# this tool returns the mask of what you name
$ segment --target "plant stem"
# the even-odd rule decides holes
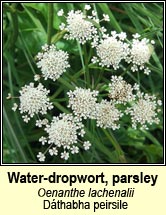
[[[47,35],[47,43],[48,45],[51,44],[51,39],[53,27],[53,3],[48,3],[48,20]]]
[[[83,46],[84,56],[84,60],[85,64],[86,76],[87,84],[89,87],[90,83],[90,77],[88,63],[88,56],[87,52],[86,45]]]
[[[81,61],[83,70],[84,71],[84,75],[85,87],[86,85],[86,71],[84,62],[81,48],[80,44],[77,40],[77,43],[79,51]]]
[[[119,157],[119,161],[122,163],[127,163],[123,150],[122,151],[121,147],[115,138],[112,132],[110,131],[109,130],[109,134],[107,130],[103,129],[102,129],[105,134],[111,142],[117,152],[117,153]]]
[[[19,30],[18,29],[18,18],[16,9],[17,3],[12,3],[12,5],[10,5],[12,6],[4,5],[6,10],[7,7],[7,11],[9,11],[11,15],[11,19],[13,28],[12,27],[13,32],[11,36],[9,38],[4,48],[4,49],[7,48],[13,48],[14,45],[17,40]]]

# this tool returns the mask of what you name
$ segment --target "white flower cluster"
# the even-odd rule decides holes
[[[56,155],[58,155],[58,152],[59,148],[62,148],[63,152],[61,152],[61,158],[65,160],[68,160],[70,153],[75,154],[79,153],[78,142],[82,142],[78,139],[79,135],[80,137],[84,137],[85,132],[84,130],[84,126],[81,121],[80,123],[72,114],[60,114],[59,116],[55,117],[53,117],[53,119],[51,123],[46,125],[45,131],[47,132],[48,136],[47,138],[42,136],[39,140],[44,146],[47,142],[50,146],[50,147],[48,151],[51,156]],[[85,141],[82,145],[85,151],[89,149],[91,144],[90,145],[89,141]],[[46,157],[43,153],[39,152],[38,157],[39,161],[44,161]]]
[[[68,40],[72,40],[76,39],[79,43],[84,44],[88,41],[94,41],[91,43],[96,44],[97,44],[98,38],[99,40],[98,30],[96,26],[102,20],[107,22],[110,20],[108,15],[107,14],[103,14],[103,19],[101,20],[100,21],[97,17],[97,12],[93,10],[91,11],[91,15],[86,15],[86,13],[81,12],[83,11],[78,10],[76,11],[72,10],[68,12],[66,19],[66,25],[65,23],[61,23],[59,27],[61,29],[59,30],[64,30],[67,32],[64,37],[64,38]],[[89,5],[85,5],[85,11],[89,11],[91,8],[91,6]],[[61,9],[58,13],[59,16],[63,16],[64,14],[63,10]],[[99,33],[103,32],[104,34],[105,30],[104,28],[104,31],[102,26]]]
[[[100,40],[98,44],[96,42],[96,48],[97,58],[95,55],[95,58],[92,58],[92,62],[94,63],[99,62],[99,65],[108,67],[112,66],[115,70],[119,68],[119,65],[122,60],[126,58],[129,53],[129,51],[128,44],[121,40],[121,34],[114,33],[112,36],[107,36],[107,37]]]
[[[126,33],[124,32],[119,33],[119,34],[114,31],[112,31],[110,36],[104,33],[103,34],[101,39],[94,42],[92,44],[93,47],[96,47],[96,52],[97,56],[92,57],[92,63],[99,63],[100,66],[104,67],[104,66],[108,67],[112,66],[114,70],[118,69],[122,60],[125,60],[127,63],[132,64],[131,69],[134,72],[139,70],[143,70],[145,75],[149,75],[150,71],[150,69],[145,65],[148,63],[153,51],[153,46],[151,45],[155,43],[152,39],[151,44],[149,40],[145,38],[141,40],[137,39],[141,36],[138,34],[133,35],[134,39],[130,42],[123,42],[126,38]]]
[[[127,104],[125,103],[130,102],[135,99],[135,95],[133,93],[134,88],[124,80],[122,76],[112,76],[111,81],[111,83],[109,85],[109,98],[116,103],[120,103]]]
[[[65,29],[67,32],[67,34],[65,34],[64,38],[68,40],[72,40],[76,39],[79,43],[84,44],[86,41],[91,40],[95,37],[97,33],[97,29],[96,28],[92,23],[93,22],[88,21],[86,15],[83,14],[83,12],[79,11],[80,10],[76,11],[70,10],[72,11],[68,12],[66,19],[66,26],[65,24],[61,24],[61,30]]]
[[[106,100],[102,100],[100,104],[99,102],[96,106],[96,114],[97,126],[100,127],[105,128],[103,129],[110,128],[114,130],[120,128],[119,121],[119,119],[123,116],[122,112],[118,110],[112,102]]]
[[[108,98],[100,96],[100,104],[98,101],[99,92],[97,90],[85,89],[77,86],[74,91],[67,92],[68,100],[68,106],[72,112],[71,114],[61,114],[53,118],[50,124],[47,118],[41,119],[37,115],[36,126],[40,128],[44,127],[47,136],[40,136],[39,141],[43,146],[48,145],[44,153],[39,152],[37,157],[40,162],[45,162],[47,152],[51,156],[55,156],[59,155],[63,160],[68,160],[71,154],[77,154],[80,150],[80,146],[85,150],[89,150],[91,144],[88,140],[82,141],[85,137],[85,131],[83,123],[86,119],[95,119],[97,126],[106,129],[108,128],[114,130],[120,128],[120,121],[124,114],[131,115],[132,128],[148,129],[148,125],[159,124],[158,112],[162,102],[155,97],[141,92],[138,85],[133,86],[126,82],[122,76],[112,75],[110,83],[107,87],[108,93]],[[127,36],[125,32],[118,33],[115,31],[111,31],[110,36],[107,32],[106,28],[100,25],[100,21],[105,21],[109,22],[110,18],[107,14],[103,14],[103,19],[99,20],[97,12],[92,10],[90,5],[85,5],[84,12],[78,10],[76,11],[72,10],[68,12],[67,16],[64,16],[64,12],[62,8],[57,14],[66,18],[66,23],[61,23],[60,30],[64,30],[64,38],[68,40],[77,40],[80,44],[84,44],[90,41],[91,48],[95,48],[95,55],[92,59],[92,63],[97,63],[102,67],[111,67],[116,71],[122,62],[131,64],[131,71],[143,70],[145,74],[149,75],[150,69],[145,65],[149,62],[153,49],[154,41],[149,41],[147,38],[141,39],[139,34],[134,34],[131,42],[127,40]],[[27,122],[36,114],[46,114],[53,106],[48,97],[49,92],[40,82],[36,88],[34,83],[30,83],[29,85],[25,85],[20,91],[20,106],[14,103],[12,109],[14,112],[18,107],[24,121]],[[37,67],[40,68],[42,74],[36,74],[34,78],[38,82],[42,76],[45,80],[49,79],[56,80],[70,67],[69,62],[69,56],[67,52],[57,49],[55,45],[46,45],[42,46],[42,51],[37,54]],[[6,99],[12,99],[11,93]]]
[[[150,71],[151,72],[149,68],[144,65],[147,63],[148,63],[150,58],[153,51],[153,47],[150,43],[149,39],[147,39],[145,38],[140,40],[139,38],[140,36],[139,34],[135,34],[132,42],[129,55],[127,59],[125,60],[129,63],[133,63],[132,64],[131,70],[134,72],[139,70],[143,70],[145,74],[149,75]],[[153,44],[153,41],[150,42]]]
[[[44,88],[44,87],[40,82],[36,88],[34,85],[34,83],[30,83],[29,85],[25,85],[19,92],[20,92],[20,98],[19,96],[20,102],[20,104],[19,109],[21,114],[25,114],[25,113],[27,114],[23,116],[24,121],[27,122],[30,120],[30,117],[33,117],[35,113],[36,114],[45,114],[47,113],[47,109],[52,109],[53,107],[52,103],[49,102],[49,98],[47,96],[50,91]]]
[[[96,103],[97,99],[98,91],[91,91],[90,89],[86,89],[80,88],[77,87],[74,91],[69,91],[67,94],[69,98],[69,103],[68,107],[72,107],[71,108],[75,116],[80,120],[83,118],[85,119],[90,118],[90,119],[94,119],[96,115]]]
[[[153,96],[139,92],[137,94],[137,98],[136,102],[132,104],[132,106],[127,108],[126,113],[131,115],[132,125],[132,126],[135,130],[138,127],[140,127],[140,129],[148,129],[147,124],[151,125],[154,123],[158,124],[159,122],[159,118],[157,117],[157,113],[161,110],[157,107],[159,106],[163,105],[162,104],[161,100],[157,100],[155,96],[153,94]]]
[[[37,66],[37,67],[41,69],[42,74],[45,80],[46,80],[49,78],[53,80],[54,81],[58,79],[65,71],[66,73],[66,69],[70,67],[68,60],[69,57],[67,52],[61,50],[57,50],[55,45],[50,45],[50,46],[46,44],[47,45],[42,46],[42,52],[39,52],[37,56],[37,61],[38,59]],[[39,80],[37,78],[39,77],[35,76],[35,80]]]
[[[115,31],[111,31],[111,35],[107,34],[107,31],[105,27],[98,25],[102,20],[109,22],[110,18],[107,14],[103,14],[103,19],[99,21],[96,11],[92,11],[90,16],[79,10],[76,11],[72,10],[68,12],[66,19],[66,24],[61,22],[60,29],[66,31],[64,38],[68,40],[72,40],[76,39],[79,43],[83,44],[90,40],[92,48],[96,48],[96,55],[92,59],[92,63],[99,63],[100,66],[104,67],[108,67],[112,66],[114,70],[118,69],[122,60],[128,63],[132,63],[131,71],[135,72],[133,71],[143,70],[145,74],[149,75],[150,69],[146,65],[149,61],[150,58],[153,51],[153,46],[150,44],[154,44],[154,40],[148,41],[150,40],[145,38],[143,39],[139,39],[140,35],[137,33],[133,35],[133,39],[131,42],[127,40],[127,36],[125,32],[118,33]],[[89,5],[85,5],[85,11],[89,11],[92,7]],[[62,8],[58,13],[59,17],[64,15]]]

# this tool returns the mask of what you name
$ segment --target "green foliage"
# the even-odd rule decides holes
[[[3,3],[3,105],[3,163],[37,163],[36,156],[42,145],[38,143],[38,139],[44,134],[42,130],[34,126],[34,119],[27,126],[22,120],[19,112],[14,112],[10,109],[15,101],[5,100],[9,91],[12,95],[17,96],[21,87],[33,80],[33,76],[38,70],[36,66],[35,59],[36,54],[40,51],[42,45],[48,42],[56,43],[57,47],[69,52],[71,66],[70,71],[62,75],[56,82],[44,83],[52,92],[51,99],[54,99],[54,104],[57,110],[52,114],[57,115],[62,112],[68,113],[66,107],[67,102],[66,91],[74,89],[74,86],[85,86],[84,79],[84,70],[88,71],[88,76],[86,78],[88,87],[103,90],[103,96],[106,89],[106,84],[109,82],[111,75],[116,73],[111,69],[102,69],[91,64],[90,60],[93,54],[92,50],[88,47],[84,47],[82,51],[75,41],[67,41],[63,39],[64,32],[58,30],[60,23],[64,21],[62,17],[57,17],[57,12],[62,8],[66,13],[73,8],[83,10],[85,3],[52,3],[53,17],[53,23],[50,22],[49,7],[49,3]],[[151,75],[148,77],[143,74],[137,77],[136,73],[131,73],[129,69],[121,68],[117,71],[117,75],[124,74],[131,83],[135,82],[140,83],[141,88],[144,92],[153,93],[162,99],[163,95],[163,76],[162,72],[163,56],[163,30],[162,26],[163,18],[163,3],[95,3],[90,5],[98,12],[99,18],[103,13],[109,15],[110,19],[110,23],[104,24],[109,30],[124,31],[129,35],[137,32],[143,37],[155,40],[155,49],[149,64],[149,66],[152,71]],[[69,163],[163,163],[163,136],[162,117],[161,119],[161,124],[152,126],[148,131],[133,130],[128,122],[124,123],[118,131],[114,131],[96,128],[95,122],[87,122],[86,129],[86,137],[93,143],[91,148],[88,152],[82,151],[78,154],[69,158]],[[52,163],[63,163],[59,158],[48,158],[45,162]]]

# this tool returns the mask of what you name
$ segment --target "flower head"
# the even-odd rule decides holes
[[[69,153],[65,151],[61,153],[61,158],[65,160],[68,160],[69,158]]]
[[[122,76],[112,76],[111,81],[111,83],[109,85],[110,89],[109,90],[109,96],[111,99],[112,100],[117,103],[121,103],[126,104],[124,103],[129,102],[135,99],[135,97],[133,93],[133,90],[134,88],[124,80]]]
[[[79,148],[77,146],[73,146],[72,148],[71,146],[71,152],[72,154],[76,154],[79,153]]]
[[[39,52],[37,56],[38,61],[37,63],[37,67],[41,69],[43,77],[44,77],[46,81],[49,78],[54,80],[54,81],[58,79],[65,71],[66,73],[66,69],[70,67],[68,60],[69,57],[67,52],[61,50],[57,50],[55,46],[56,45],[49,45],[51,46],[45,45],[42,48],[42,52]]]
[[[21,114],[27,113],[26,114],[28,115],[24,116],[24,121],[28,121],[29,117],[33,117],[35,113],[36,114],[40,114],[38,113],[45,114],[47,113],[47,109],[52,109],[53,107],[51,103],[50,104],[49,99],[47,96],[49,92],[49,90],[45,89],[43,85],[40,82],[36,88],[34,85],[34,83],[30,83],[29,85],[25,85],[20,91],[20,95],[19,100],[20,98],[20,104],[19,109]]]
[[[149,40],[145,38],[141,40],[138,39],[138,36],[133,36],[135,37],[132,42],[129,55],[126,59],[128,63],[132,62],[133,66],[132,64],[131,70],[134,72],[139,70],[144,70],[144,73],[148,75],[150,72],[149,68],[146,67],[145,64],[148,63],[150,58],[153,51],[153,47],[149,42]]]
[[[103,14],[103,20],[107,22],[111,21],[110,20],[109,16],[107,14]]]
[[[42,144],[42,145],[46,145],[44,144],[47,143],[47,138],[42,136],[41,138],[40,136],[39,142],[43,143]]]
[[[98,91],[92,91],[89,89],[77,88],[74,91],[70,91],[67,93],[69,98],[69,103],[68,107],[72,107],[71,108],[75,116],[79,119],[83,118],[85,119],[89,118],[94,119],[95,117],[96,102],[97,100]]]
[[[89,149],[91,145],[92,144],[88,141],[84,141],[83,145],[84,149],[85,150],[89,150]]]
[[[40,162],[44,162],[46,157],[45,156],[42,152],[39,152],[37,156],[37,157]]]
[[[54,148],[49,149],[49,153],[51,156],[56,155],[58,155],[58,151],[56,147],[52,147]]]
[[[79,43],[83,44],[88,41],[93,39],[96,34],[97,34],[97,30],[94,26],[91,21],[86,20],[87,17],[80,11],[79,10],[75,11],[71,10],[68,14],[66,20],[67,23],[65,29],[67,32],[67,33],[64,37],[65,39],[72,40],[76,39]],[[88,7],[86,6],[86,8],[90,8]]]
[[[63,16],[64,12],[62,8],[61,10],[58,11],[57,15],[59,16]]]
[[[78,138],[77,134],[80,128],[84,126],[79,122],[77,122],[71,114],[61,114],[61,115],[57,117],[53,117],[53,119],[50,125],[47,125],[45,129],[48,134],[48,140],[49,144],[54,143],[57,147],[61,147],[65,148],[70,149],[70,147],[77,143],[77,138]]]
[[[125,59],[129,51],[128,49],[128,45],[120,40],[119,38],[118,40],[118,34],[115,33],[113,36],[109,36],[105,38],[100,41],[98,46],[96,46],[96,52],[98,57],[99,65],[101,65],[103,68],[104,66],[108,67],[112,66],[115,70],[119,68],[119,64],[123,58],[124,59]],[[122,37],[121,35],[120,38]]]
[[[99,102],[96,106],[96,114],[97,126],[100,127],[107,129],[105,128],[110,128],[114,130],[119,128],[121,126],[118,123],[120,118],[123,116],[122,112],[117,109],[113,103],[105,100],[102,100],[100,104]]]
[[[91,9],[91,6],[87,4],[86,4],[84,8],[84,9],[88,11],[89,10]]]
[[[12,109],[14,112],[17,110],[18,106],[16,103],[14,103]]]
[[[157,100],[155,96],[150,96],[150,95],[139,92],[137,94],[137,100],[131,107],[127,108],[126,113],[129,114],[130,114],[132,122],[132,126],[135,130],[138,126],[139,127],[142,129],[148,129],[147,124],[151,125],[154,123],[158,124],[159,122],[159,120],[157,112],[161,110],[157,108],[162,104],[160,100]]]

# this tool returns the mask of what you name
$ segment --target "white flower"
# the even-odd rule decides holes
[[[64,23],[61,23],[59,27],[60,30],[64,30],[66,26]]]
[[[84,129],[84,125],[76,118],[71,114],[61,114],[58,116],[53,118],[52,122],[49,125],[48,122],[44,130],[47,132],[48,136],[44,137],[42,136],[39,140],[44,146],[46,142],[49,146],[50,145],[47,150],[50,155],[52,156],[54,155],[58,155],[58,150],[59,148],[65,151],[61,153],[61,158],[65,160],[69,159],[69,153],[74,154],[75,154],[79,153],[79,149],[77,145],[80,141],[78,137],[80,137],[78,136],[84,137],[85,133]],[[51,148],[49,148],[53,146],[55,147]]]
[[[75,118],[70,114],[61,114],[61,115],[57,117],[53,117],[53,119],[50,125],[47,125],[47,127],[45,129],[48,134],[48,139],[49,143],[54,143],[55,146],[70,149],[73,145],[77,143],[79,130],[82,129],[83,125],[81,122],[76,122]]]
[[[107,14],[103,14],[103,20],[109,22],[110,20],[109,16]]]
[[[16,103],[14,103],[12,109],[14,112],[17,110],[18,106]]]
[[[97,57],[95,56],[93,56],[93,58],[91,60],[93,64],[100,62],[99,61]]]
[[[125,39],[126,39],[127,36],[125,32],[122,32],[118,34],[119,39],[123,41]]]
[[[38,119],[40,120],[36,120],[36,126],[40,128],[42,127],[42,120]]]
[[[133,88],[135,91],[139,91],[140,89],[140,87],[136,82],[133,86]]]
[[[30,116],[29,118],[26,114],[25,116],[22,116],[24,122],[28,123],[30,119]]]
[[[92,16],[96,17],[97,16],[97,12],[93,10],[92,12]]]
[[[162,101],[160,100],[158,100],[157,103],[160,107],[162,105]]]
[[[69,158],[69,153],[65,151],[61,153],[61,158],[65,160],[68,160]]]
[[[88,141],[84,141],[83,145],[84,149],[85,150],[89,150],[89,149],[91,145],[92,144]]]
[[[152,71],[148,68],[145,68],[144,70],[144,74],[149,75],[151,72]]]
[[[94,26],[91,21],[86,20],[86,16],[80,11],[75,11],[71,10],[68,14],[68,15],[66,19],[67,25],[66,23],[66,28],[65,28],[68,33],[69,34],[65,34],[64,38],[68,40],[72,40],[76,39],[79,43],[83,44],[88,41],[93,39],[93,37],[97,34],[97,30]]]
[[[126,113],[131,115],[132,125],[132,126],[135,130],[138,126],[139,127],[142,129],[148,129],[147,124],[151,125],[154,123],[158,124],[159,122],[159,118],[157,117],[158,107],[158,101],[161,101],[159,100],[157,101],[155,96],[150,96],[150,95],[139,92],[137,94],[138,98],[137,100],[131,107],[127,108]]]
[[[89,10],[91,9],[91,6],[86,4],[84,9],[88,11]]]
[[[155,41],[153,40],[151,40],[151,44],[154,45],[155,43]]]
[[[106,28],[102,26],[100,29],[101,33],[104,33],[108,30]]]
[[[93,21],[97,23],[98,25],[100,21],[98,18],[93,17],[93,19],[92,17]],[[96,35],[95,34],[95,36],[96,36]]]
[[[49,99],[47,96],[49,92],[49,90],[45,89],[43,85],[40,82],[36,88],[34,85],[34,83],[30,83],[29,85],[25,85],[20,91],[20,98],[19,96],[20,101],[20,105],[19,109],[21,114],[26,113],[27,113],[27,116],[32,117],[35,115],[33,114],[40,114],[38,113],[45,114],[47,113],[47,109],[51,109],[53,107],[51,103],[50,104]],[[24,120],[25,122],[25,118],[24,116]]]
[[[69,103],[68,107],[72,107],[71,108],[74,114],[77,118],[81,120],[81,118],[87,119],[88,118],[94,119],[95,117],[95,110],[97,98],[96,98],[98,94],[98,91],[90,91],[90,89],[86,89],[80,88],[77,87],[74,91],[70,91],[67,93],[69,98]]]
[[[8,97],[7,95],[6,99],[11,99],[12,98],[11,93],[8,93]]]
[[[79,148],[77,146],[73,146],[71,149],[71,153],[74,154],[80,153],[79,152]]]
[[[51,156],[56,155],[58,155],[58,151],[56,147],[51,148],[53,149],[49,149],[49,153]]]
[[[45,156],[42,152],[39,152],[37,156],[37,157],[40,162],[44,162],[46,157]]]
[[[42,137],[44,136],[40,137],[39,142],[43,143],[42,144],[42,145],[46,145],[44,144],[48,142],[47,141],[46,137]]]
[[[46,118],[42,120],[41,119],[37,120],[36,121],[36,126],[38,127],[42,127],[43,125],[47,125],[48,124],[48,120]]]
[[[39,81],[41,77],[39,74],[35,74],[37,75],[34,75],[34,81]]]
[[[85,135],[85,130],[83,129],[82,128],[78,134],[82,137]]]
[[[141,35],[137,33],[132,35],[134,39],[138,39],[140,36]]]
[[[62,8],[61,10],[58,11],[57,15],[59,16],[63,16],[64,12]]]
[[[99,65],[103,66],[102,67],[106,66],[107,67],[113,66],[113,67],[115,70],[119,68],[119,64],[123,58],[124,60],[128,54],[129,50],[128,49],[128,45],[125,43],[124,43],[116,38],[117,36],[116,31],[115,34],[113,36],[109,37],[106,38],[101,40],[99,44],[96,48],[97,55],[99,59]],[[112,33],[113,35],[113,32]]]
[[[48,119],[44,118],[42,121],[43,126],[44,125],[47,125],[48,123]]]
[[[126,104],[128,102],[130,102],[135,99],[135,95],[133,93],[134,88],[124,80],[122,76],[112,76],[111,81],[111,83],[109,85],[109,96],[111,99],[112,100],[117,103],[121,103]]]
[[[115,38],[116,38],[118,34],[117,33],[116,31],[111,31],[111,36]]]
[[[37,57],[38,61],[37,63],[37,67],[40,68],[44,78],[45,78],[46,81],[49,78],[53,80],[54,81],[58,79],[65,71],[66,73],[66,69],[70,67],[69,63],[68,62],[68,57],[69,59],[68,53],[61,50],[57,50],[54,44],[50,46],[45,46],[48,48],[42,49],[43,51],[42,53],[38,53]]]
[[[145,75],[146,73],[148,76],[150,72],[149,68],[145,67],[145,64],[148,63],[150,58],[153,51],[153,47],[152,46],[149,42],[150,41],[145,38],[141,40],[137,39],[133,39],[131,46],[130,52],[128,58],[127,56],[126,60],[128,63],[132,63],[133,67],[132,65],[131,70],[134,72],[139,70],[137,69],[144,70]]]
[[[118,123],[120,118],[121,118],[123,114],[117,109],[113,103],[105,100],[102,100],[101,103],[97,104],[96,106],[96,110],[97,126],[106,129],[106,128],[110,128],[114,130],[119,128],[121,126]]]

